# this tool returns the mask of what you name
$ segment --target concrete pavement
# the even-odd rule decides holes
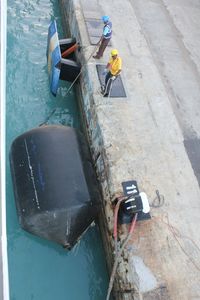
[[[149,0],[139,1],[126,0],[120,1],[104,0],[100,1],[92,1],[92,8],[96,6],[98,11],[111,16],[113,24],[112,48],[117,48],[123,60],[123,69],[122,76],[126,86],[127,99],[103,98],[99,92],[99,84],[95,67],[96,61],[92,59],[84,68],[81,84],[82,106],[92,150],[103,193],[104,213],[104,241],[107,252],[108,264],[111,268],[112,250],[113,212],[111,202],[114,196],[122,191],[121,182],[132,179],[137,180],[140,190],[146,192],[153,205],[156,189],[165,197],[164,205],[158,208],[152,207],[152,220],[145,222],[138,222],[135,233],[119,264],[115,284],[114,296],[118,299],[170,299],[177,300],[200,299],[200,238],[198,230],[200,223],[199,157],[200,111],[200,68],[199,46],[200,26],[200,3],[196,1]],[[76,36],[86,48],[80,56],[81,61],[86,60],[94,49],[89,42],[81,4],[82,0],[70,0],[67,5],[65,0],[60,0],[64,11],[64,19],[68,18],[72,35]],[[101,62],[105,64],[108,60],[110,50],[108,47]],[[125,225],[121,230],[122,237],[128,231]]]
[[[117,48],[123,60],[123,68],[122,77],[126,88],[127,98],[103,98],[99,92],[99,83],[95,67],[96,61],[92,59],[84,66],[81,84],[82,106],[92,150],[103,194],[104,212],[104,243],[107,250],[108,264],[111,268],[112,251],[113,213],[111,199],[122,191],[121,182],[132,179],[137,180],[140,190],[146,192],[152,205],[158,189],[165,199],[163,207],[151,208],[152,220],[145,222],[138,222],[135,233],[119,264],[115,284],[114,296],[118,299],[170,299],[177,300],[200,299],[200,238],[198,230],[200,223],[199,155],[200,113],[199,49],[200,17],[200,5],[197,1],[147,0],[142,1],[136,0],[113,0],[92,1],[92,7],[87,0],[88,6],[98,12],[95,18],[100,17],[101,13],[110,15],[113,23],[113,48]],[[82,62],[88,58],[94,49],[89,42],[81,4],[84,0],[72,0],[68,2],[60,0],[65,18],[69,18],[71,34],[78,38],[85,47],[83,52],[79,54]],[[108,61],[110,49],[107,48],[104,57],[99,61],[104,64]],[[125,225],[121,230],[121,238],[128,231]]]
[[[200,149],[199,131],[200,127],[200,106],[199,102],[200,98],[200,55],[198,50],[200,45],[198,37],[200,30],[199,18],[200,10],[193,2],[188,1],[158,1],[153,3],[150,1],[143,1],[142,6],[140,1],[131,1],[137,15],[138,20],[148,43],[155,64],[159,72],[169,98],[173,110],[184,138],[184,144],[199,184],[200,184],[200,168],[198,163],[200,159],[199,149]]]

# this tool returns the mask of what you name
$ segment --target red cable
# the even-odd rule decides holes
[[[113,233],[115,242],[117,242],[117,231],[118,217],[118,213],[121,202],[125,199],[123,198],[121,198],[117,203],[115,207],[114,214],[114,231]],[[138,213],[136,213],[131,223],[131,225],[129,229],[129,233],[132,234],[134,230],[136,224]]]
[[[133,233],[136,223],[137,219],[138,213],[136,213],[132,221],[129,231],[130,235]]]
[[[117,242],[117,231],[118,217],[118,213],[121,202],[124,200],[124,197],[119,200],[118,201],[115,207],[114,214],[114,232],[113,232],[115,243]],[[139,213],[136,213],[131,223],[131,225],[129,229],[129,233],[132,234],[134,230],[138,214]]]

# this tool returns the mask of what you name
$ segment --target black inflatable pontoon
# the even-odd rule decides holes
[[[95,218],[97,214],[100,205],[96,179],[90,160],[88,149],[82,136],[75,129],[64,126],[45,126],[34,129],[23,134],[15,139],[11,147],[10,156],[11,171],[13,182],[16,206],[20,224],[23,229],[29,232],[46,239],[54,241],[70,249],[77,241]]]

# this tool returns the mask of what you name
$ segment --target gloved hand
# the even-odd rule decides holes
[[[114,80],[116,79],[116,76],[112,76],[111,79]]]
[[[107,73],[107,69],[105,68],[102,74],[103,75],[105,76]]]

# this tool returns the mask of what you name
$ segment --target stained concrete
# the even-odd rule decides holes
[[[117,48],[123,61],[122,77],[125,87],[127,98],[103,98],[99,92],[99,83],[94,59],[86,60],[96,48],[90,44],[81,4],[82,0],[60,0],[63,10],[64,20],[69,19],[71,34],[77,37],[85,47],[77,57],[84,63],[80,85],[81,105],[93,156],[103,195],[102,231],[108,264],[111,270],[113,259],[113,210],[111,201],[122,192],[121,182],[136,179],[140,190],[146,192],[152,205],[158,190],[165,200],[162,206],[151,210],[152,219],[144,222],[138,222],[131,241],[122,255],[118,268],[113,293],[116,299],[150,299],[195,300],[200,299],[200,236],[198,230],[200,223],[200,191],[191,151],[198,152],[199,145],[194,149],[192,143],[185,150],[184,141],[198,139],[200,134],[200,74],[199,40],[200,32],[200,1],[180,0],[121,0],[87,0],[88,6],[98,7],[103,14],[111,15],[113,24],[113,48]],[[99,63],[106,64],[109,58],[110,49],[108,47]],[[127,235],[128,226],[124,225],[120,228],[121,240]],[[195,164],[199,164],[197,155]],[[145,286],[145,280],[150,281]]]

